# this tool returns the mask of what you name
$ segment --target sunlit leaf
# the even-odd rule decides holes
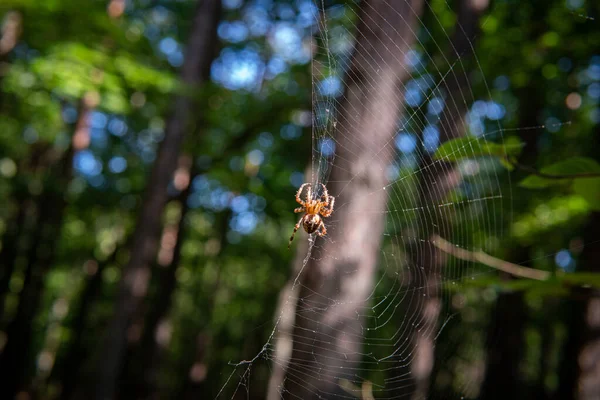
[[[503,159],[507,157],[513,157],[518,155],[523,147],[523,143],[516,137],[507,138],[503,143],[496,143],[469,136],[448,141],[442,144],[437,150],[435,154],[435,159],[443,159],[449,161],[456,161],[464,159],[485,156],[494,156]]]
[[[535,175],[531,175],[521,181],[520,186],[533,189],[536,188],[544,188],[553,185],[565,183],[565,180],[573,180],[573,175],[591,173],[600,173],[600,164],[592,159],[584,157],[573,157],[545,167],[541,169],[540,173],[555,176],[551,178]],[[591,178],[581,178],[582,181],[589,181]]]

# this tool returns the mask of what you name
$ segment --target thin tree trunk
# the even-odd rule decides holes
[[[185,133],[189,129],[192,113],[193,102],[189,97],[179,96],[175,98],[172,114],[168,120],[164,139],[159,148],[146,191],[140,215],[135,229],[130,259],[123,271],[113,315],[109,322],[97,370],[95,397],[100,400],[110,399],[114,397],[117,381],[127,342],[127,331],[132,318],[138,311],[146,295],[150,273],[150,267],[158,249],[162,215],[167,199],[167,188],[172,179],[178,160]],[[216,28],[220,13],[220,0],[200,0],[195,13],[184,62],[181,73],[183,82],[189,86],[195,87],[207,80],[211,63],[214,56],[216,40]]]
[[[331,218],[336,221],[336,225],[329,225],[327,238],[316,242],[312,254],[299,278],[300,287],[293,334],[294,339],[292,355],[286,370],[281,395],[284,399],[331,398],[343,392],[339,385],[341,380],[355,381],[364,334],[361,312],[367,305],[374,283],[375,269],[383,232],[387,194],[385,187],[388,182],[385,173],[395,154],[392,143],[398,128],[398,118],[403,99],[398,89],[409,76],[403,60],[415,40],[414,29],[423,4],[422,0],[388,2],[383,0],[361,1],[360,19],[355,50],[352,56],[345,95],[339,110],[335,135],[337,151],[330,178],[329,192],[337,197],[338,207]],[[301,236],[297,240],[307,240]]]
[[[31,347],[31,341],[33,333],[32,324],[41,300],[44,286],[44,280],[54,261],[63,218],[67,203],[65,197],[68,184],[72,176],[73,155],[75,151],[86,147],[89,140],[89,130],[88,123],[89,113],[95,100],[94,96],[84,96],[80,103],[78,119],[70,146],[60,159],[55,170],[50,173],[50,178],[55,180],[48,184],[38,203],[39,213],[37,227],[33,239],[25,271],[24,282],[16,314],[7,330],[7,341],[4,349],[0,357],[0,375],[6,383],[0,387],[0,398],[13,398],[19,389],[23,389],[30,371]]]
[[[186,216],[188,209],[187,201],[191,191],[191,179],[195,174],[192,170],[192,158],[188,156],[181,156],[176,175],[181,183],[179,196],[173,201],[179,209],[178,221],[164,226],[160,249],[158,255],[159,275],[158,280],[159,284],[153,305],[148,313],[139,345],[129,351],[129,356],[124,369],[124,379],[120,379],[122,386],[120,397],[127,399],[146,399],[157,393],[159,376],[159,369],[168,341],[167,335],[161,333],[169,330],[169,323],[168,315],[172,302],[172,295],[176,287],[176,274],[181,258],[181,249],[184,239]]]
[[[16,11],[9,11],[4,18],[4,23],[1,29],[2,35],[0,38],[0,110],[4,104],[5,99],[4,92],[2,89],[2,85],[4,78],[8,73],[9,67],[9,55],[18,42],[22,32],[22,16],[20,12]]]
[[[293,331],[295,320],[295,315],[300,287],[298,285],[294,286],[294,281],[300,272],[307,256],[309,248],[309,242],[304,240],[298,244],[293,265],[291,277],[281,291],[279,297],[275,320],[277,326],[277,330],[275,338],[274,361],[271,367],[272,372],[269,380],[267,392],[267,400],[279,400],[287,368],[292,355],[293,343]],[[305,170],[304,176],[312,176],[311,167]]]
[[[83,291],[79,297],[77,306],[73,313],[73,317],[70,329],[73,334],[73,338],[69,341],[69,345],[63,360],[53,369],[52,374],[56,375],[61,387],[60,399],[65,400],[69,400],[73,398],[76,389],[81,378],[81,371],[82,365],[88,354],[88,351],[85,346],[85,337],[88,332],[86,329],[88,322],[88,317],[97,298],[102,285],[102,275],[106,267],[115,263],[122,246],[118,246],[109,257],[106,261],[97,262],[89,259],[86,269],[86,275]]]
[[[398,381],[399,387],[391,392],[396,395],[410,395],[414,399],[424,399],[428,397],[435,356],[435,338],[440,311],[442,306],[439,294],[442,270],[447,261],[447,254],[438,249],[433,242],[433,236],[451,237],[452,229],[446,221],[447,217],[446,212],[438,207],[452,190],[460,184],[462,178],[455,164],[447,162],[434,162],[431,154],[424,149],[420,155],[420,171],[417,191],[421,208],[418,218],[420,231],[419,236],[420,240],[409,246],[412,270],[422,269],[423,273],[411,275],[411,287],[415,288],[412,298],[416,300],[416,313],[420,313],[412,333],[413,358],[410,362],[410,379],[408,383],[403,379]],[[473,100],[469,79],[463,67],[457,67],[457,73],[451,73],[441,85],[446,95],[446,106],[439,122],[440,144],[465,135],[466,113],[470,104]],[[457,26],[451,41],[451,57],[460,57],[461,63],[463,58],[472,54],[474,43],[479,32],[480,17],[489,5],[488,0],[462,0],[459,5]]]

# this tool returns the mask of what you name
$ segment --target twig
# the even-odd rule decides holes
[[[506,157],[506,161],[514,167],[522,170],[529,173],[543,178],[550,179],[565,179],[588,178],[595,178],[600,177],[600,173],[592,172],[586,172],[570,174],[558,175],[554,174],[550,174],[542,172],[533,167],[526,165],[520,163],[513,158],[509,157]]]
[[[509,274],[515,276],[537,280],[547,280],[550,276],[549,272],[521,266],[507,261],[496,258],[487,254],[482,251],[471,251],[458,247],[437,235],[434,235],[432,242],[438,248],[444,252],[449,254],[455,257],[466,261],[477,262]]]

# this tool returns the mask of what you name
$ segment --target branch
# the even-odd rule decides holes
[[[547,280],[550,276],[549,272],[521,266],[510,262],[493,257],[479,250],[474,252],[460,248],[437,235],[434,235],[432,242],[438,249],[459,259],[472,262],[478,262],[490,267],[504,272],[514,276],[542,281]]]
[[[514,167],[522,170],[529,173],[543,178],[550,179],[565,179],[588,178],[595,178],[600,177],[600,173],[592,172],[587,172],[571,174],[560,175],[544,173],[538,170],[533,167],[520,163],[511,157],[506,157],[506,161]]]

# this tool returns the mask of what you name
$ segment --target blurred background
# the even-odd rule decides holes
[[[590,0],[422,0],[404,1],[286,0],[3,0],[0,4],[0,399],[73,399],[346,398],[600,399],[600,21],[600,5]],[[377,240],[355,262],[372,271],[365,290],[403,312],[365,322],[365,344],[392,337],[409,315],[438,310],[424,318],[430,333],[422,340],[407,331],[401,335],[429,351],[406,350],[397,370],[365,361],[394,354],[392,342],[382,355],[369,347],[368,356],[349,361],[357,373],[335,379],[343,394],[331,391],[302,367],[302,357],[283,355],[276,346],[288,336],[296,352],[304,334],[288,319],[318,290],[329,304],[352,304],[355,295],[326,280],[305,280],[299,270],[322,271],[329,260],[344,259],[345,230],[351,221]],[[377,146],[377,158],[394,164],[381,179],[398,183],[363,216],[345,217],[355,202],[357,173],[343,176],[344,150],[383,131],[361,120],[361,131],[344,131],[350,122],[319,117],[322,110],[337,109],[342,116],[362,82],[357,69],[374,78],[387,65],[377,46],[390,53],[407,37],[397,69],[406,73],[381,87],[398,88],[404,108],[418,115],[413,122],[388,127],[389,161]],[[286,247],[296,219],[294,193],[303,182],[326,183],[340,210],[326,224],[330,237],[309,242],[301,227],[291,250]],[[446,201],[457,206],[457,214],[430,217],[406,212]],[[431,196],[433,184],[458,165],[464,179]],[[414,291],[435,288],[416,309],[402,296],[412,284]],[[383,58],[362,65],[351,56],[369,48]],[[424,283],[418,285],[398,271],[411,271],[424,264]],[[499,199],[493,206],[472,209],[469,200]],[[376,34],[378,26],[395,25],[397,37]],[[444,169],[430,173],[419,169],[440,159]],[[310,388],[308,394],[298,396],[286,381]],[[384,193],[387,183],[375,179],[371,192]],[[377,8],[385,23],[364,17]],[[444,112],[444,101],[453,100],[455,114]],[[416,251],[411,235],[426,242]],[[396,8],[408,17],[395,22]],[[311,374],[326,369],[322,359]],[[368,301],[360,307],[376,312]]]

